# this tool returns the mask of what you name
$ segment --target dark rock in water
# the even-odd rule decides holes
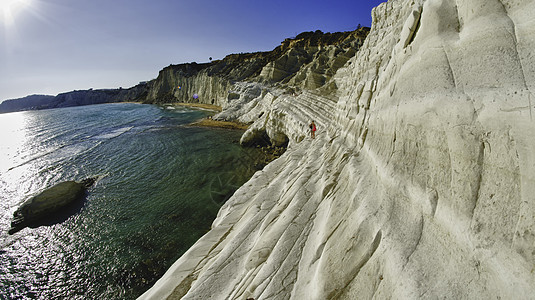
[[[46,225],[50,223],[58,223],[53,221],[54,218],[66,213],[69,215],[76,211],[76,204],[84,204],[80,201],[84,198],[87,189],[94,184],[96,178],[88,178],[80,182],[72,181],[67,181],[59,183],[43,191],[37,195],[32,197],[23,203],[15,212],[9,233],[12,234],[26,227],[34,225]],[[81,209],[81,205],[77,208]]]
[[[95,183],[96,179],[97,178],[89,178],[85,179],[80,182],[86,189],[90,187]]]

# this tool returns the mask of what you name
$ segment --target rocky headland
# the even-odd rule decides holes
[[[133,87],[126,89],[121,88],[115,89],[98,89],[78,90],[59,94],[55,96],[45,95],[35,95],[27,96],[23,98],[6,100],[0,103],[0,113],[6,113],[20,111],[48,109],[79,106],[120,102],[142,102],[145,98],[148,92],[149,87],[148,82],[143,82]]]
[[[295,37],[286,39],[272,51],[251,53],[231,54],[220,60],[216,60],[209,63],[188,63],[168,66],[161,70],[156,79],[143,82],[131,88],[81,90],[63,93],[56,96],[33,95],[24,98],[7,100],[0,104],[0,113],[27,110],[56,108],[128,101],[154,104],[175,103],[200,103],[227,107],[230,101],[239,99],[240,94],[233,91],[237,82],[252,82],[285,88],[292,91],[302,88],[316,88],[325,84],[348,59],[354,56],[359,47],[363,42],[370,28],[363,27],[350,32],[324,33],[320,31],[302,33]],[[192,98],[195,93],[198,97]]]
[[[535,2],[517,0],[391,0],[372,10],[373,25],[365,41],[340,39],[337,45],[302,42],[306,46],[298,49],[290,46],[301,41],[291,39],[280,46],[280,54],[266,63],[261,54],[243,54],[239,64],[216,62],[204,65],[171,66],[161,71],[146,98],[192,102],[187,95],[195,91],[201,100],[225,108],[213,118],[251,124],[240,141],[244,144],[288,145],[287,151],[256,174],[224,204],[210,231],[185,253],[141,299],[407,299],[430,298],[463,299],[532,299],[535,291],[535,127],[531,91],[535,86],[535,58],[532,54],[535,43]],[[316,138],[310,139],[308,125],[313,119],[318,127]]]

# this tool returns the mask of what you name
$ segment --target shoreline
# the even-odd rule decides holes
[[[235,130],[241,130],[246,131],[250,125],[236,121],[224,121],[216,120],[212,119],[212,115],[195,121],[187,125],[190,126],[206,127],[215,128],[219,128]],[[181,106],[191,108],[195,108],[217,112],[221,112],[223,107],[219,106],[210,104],[198,103],[193,103],[179,102],[177,103],[169,103],[169,105]]]
[[[222,107],[220,106],[210,104],[198,103],[190,103],[181,102],[177,103],[170,103],[170,105],[184,106],[187,107],[198,108],[210,110],[220,112],[222,111]]]
[[[203,118],[201,119],[193,122],[187,125],[190,126],[206,127],[215,128],[220,128],[236,130],[242,130],[244,131],[248,129],[249,125],[247,124],[235,121],[222,121],[216,120],[209,118]]]

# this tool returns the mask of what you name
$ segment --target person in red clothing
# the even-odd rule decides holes
[[[315,138],[316,126],[313,120],[309,126],[311,130],[311,137],[314,139]]]

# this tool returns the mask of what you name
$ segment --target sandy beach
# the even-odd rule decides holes
[[[220,128],[239,130],[245,130],[250,126],[248,125],[243,123],[231,121],[221,121],[215,120],[208,118],[204,118],[190,124],[188,125],[193,126],[209,127]]]
[[[188,103],[182,102],[180,103],[173,103],[172,105],[184,106],[189,107],[205,109],[214,111],[221,112],[222,111],[222,107],[215,105],[199,103]]]

